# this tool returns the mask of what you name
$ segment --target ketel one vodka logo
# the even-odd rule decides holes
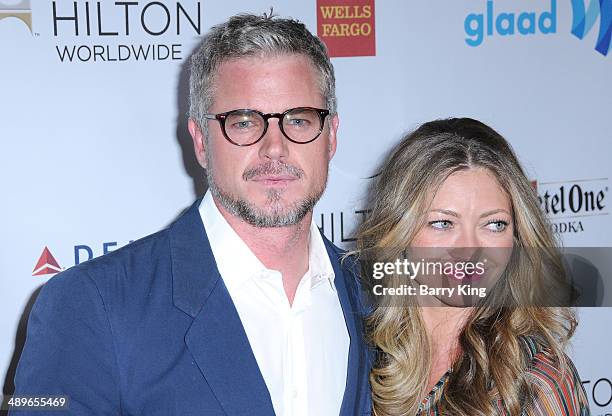
[[[587,222],[609,214],[608,202],[609,186],[609,178],[599,178],[570,181],[548,182],[532,182],[537,190],[539,203],[542,209],[549,217],[552,223],[554,231],[560,233],[572,233],[584,231]]]

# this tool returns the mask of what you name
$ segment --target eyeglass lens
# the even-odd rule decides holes
[[[253,143],[262,137],[265,127],[265,121],[262,115],[252,110],[237,110],[228,114],[225,120],[225,130],[228,137],[236,143],[241,145]],[[313,140],[320,133],[322,126],[321,119],[318,112],[312,109],[302,109],[298,108],[290,111],[283,116],[282,123],[282,130],[287,137],[296,142],[307,142]]]

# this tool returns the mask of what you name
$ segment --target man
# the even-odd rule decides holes
[[[59,274],[45,285],[30,317],[27,342],[16,375],[16,395],[66,395],[70,401],[70,413],[81,415],[353,415],[369,413],[368,361],[362,333],[361,304],[350,262],[339,262],[340,251],[320,234],[312,219],[312,210],[325,188],[329,162],[336,149],[337,118],[333,68],[322,43],[299,22],[267,16],[239,15],[211,29],[192,58],[190,88],[190,119],[188,124],[198,160],[207,171],[209,191],[168,228],[112,253]]]

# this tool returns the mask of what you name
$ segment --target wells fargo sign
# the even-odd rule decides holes
[[[317,33],[320,39],[324,41],[328,48],[331,57],[361,56],[375,56],[375,9],[374,0],[317,0]]]

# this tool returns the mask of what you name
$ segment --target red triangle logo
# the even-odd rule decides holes
[[[46,245],[33,271],[32,276],[46,275],[50,274],[54,274],[62,271],[61,267],[49,250]]]

